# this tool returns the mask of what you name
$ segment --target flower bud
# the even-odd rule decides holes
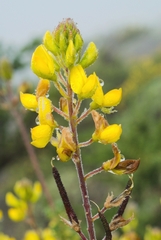
[[[43,45],[39,45],[34,52],[32,56],[31,63],[31,67],[33,71],[38,77],[51,80],[56,80],[55,71],[55,65],[54,60],[52,56]]]
[[[80,51],[83,45],[83,40],[80,34],[81,33],[77,33],[74,39],[74,43],[75,49],[76,52]]]
[[[74,45],[72,40],[70,40],[69,43],[68,47],[67,47],[65,59],[66,65],[67,67],[71,67],[74,63],[76,58],[76,54]]]
[[[95,44],[92,42],[90,42],[85,51],[79,63],[83,68],[87,68],[89,66],[94,63],[98,56],[98,51]]]
[[[65,33],[64,32],[60,32],[59,39],[59,45],[60,51],[65,53],[68,45],[68,42],[65,36]]]
[[[44,44],[48,51],[52,52],[56,57],[59,53],[59,48],[56,43],[54,39],[53,34],[48,31],[47,31],[44,36],[43,41]]]

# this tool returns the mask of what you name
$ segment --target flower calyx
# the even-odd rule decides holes
[[[72,155],[76,150],[76,145],[74,141],[73,140],[72,134],[69,128],[67,127],[63,127],[61,131],[61,133],[60,134],[58,130],[57,133],[57,138],[54,138],[54,136],[51,140],[51,144],[56,147],[56,150],[58,154],[58,160],[59,158],[62,162],[66,162],[70,160],[72,156]]]

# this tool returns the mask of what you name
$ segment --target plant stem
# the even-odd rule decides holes
[[[73,116],[73,93],[71,88],[69,84],[68,87],[68,100],[69,118],[69,125],[71,129],[71,131],[73,135],[73,139],[77,147],[77,149],[74,155],[73,156],[73,161],[75,164],[79,181],[79,184],[82,197],[83,205],[84,210],[87,223],[87,229],[90,239],[91,240],[96,240],[94,225],[92,219],[91,204],[90,206],[89,196],[88,192],[87,185],[84,179],[84,171],[81,156],[81,152],[79,146],[77,130],[77,124],[76,120]]]

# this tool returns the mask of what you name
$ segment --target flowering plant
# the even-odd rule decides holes
[[[82,37],[74,22],[70,19],[66,19],[57,26],[53,33],[47,31],[44,36],[42,44],[37,47],[32,56],[31,63],[31,68],[35,74],[39,77],[39,82],[34,95],[20,92],[20,99],[23,106],[27,109],[36,112],[37,116],[36,120],[37,126],[31,129],[31,144],[38,148],[44,148],[49,143],[56,148],[57,155],[56,159],[63,163],[71,160],[75,167],[79,181],[82,200],[87,226],[88,238],[83,232],[77,215],[72,206],[65,188],[63,184],[59,173],[53,161],[51,162],[53,175],[61,196],[66,212],[68,216],[68,220],[61,217],[62,221],[79,234],[80,238],[84,240],[88,239],[92,240],[97,239],[94,223],[97,219],[100,219],[104,228],[104,235],[103,239],[112,239],[112,231],[129,223],[133,217],[126,220],[122,217],[132,191],[133,185],[133,178],[132,174],[139,166],[140,160],[128,159],[124,158],[116,143],[119,140],[122,133],[122,128],[120,124],[110,124],[103,115],[115,112],[114,107],[118,105],[122,98],[122,89],[113,89],[104,94],[103,89],[103,81],[94,73],[87,75],[85,69],[95,62],[98,56],[98,51],[96,45],[91,41],[82,55],[83,41]],[[108,195],[101,210],[95,202],[99,212],[93,216],[91,202],[88,191],[87,179],[103,171],[110,172],[117,174],[129,174],[129,179],[125,189],[117,198],[112,195]],[[81,156],[81,148],[90,146],[94,142],[98,142],[104,145],[110,144],[113,152],[113,158],[109,160],[105,160],[99,168],[93,170],[85,175],[84,172],[83,160]],[[93,119],[95,128],[91,137],[88,141],[83,142],[79,142],[77,126],[90,114]],[[59,100],[59,107],[56,107],[48,95],[50,87],[54,87],[58,90],[61,96]],[[118,211],[109,224],[105,217],[104,212],[113,207],[119,207]],[[66,120],[68,126],[61,126],[55,119],[55,114],[58,114]],[[81,113],[80,112],[81,103],[87,99],[91,101],[88,108]]]

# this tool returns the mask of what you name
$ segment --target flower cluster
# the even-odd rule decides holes
[[[132,175],[130,178],[124,191],[116,198],[112,196],[107,197],[104,206],[101,210],[98,207],[98,213],[92,217],[91,204],[89,198],[87,186],[85,182],[88,178],[103,171],[110,172],[117,174],[132,174],[138,167],[141,160],[125,159],[122,155],[116,144],[122,133],[122,129],[121,124],[109,124],[104,115],[116,112],[114,109],[121,101],[122,97],[122,88],[110,90],[104,94],[103,87],[103,81],[94,72],[88,76],[85,69],[89,66],[94,63],[98,56],[98,51],[96,46],[93,42],[89,43],[85,51],[82,54],[83,40],[79,31],[74,23],[71,19],[67,19],[61,22],[53,32],[47,31],[44,36],[43,43],[36,48],[32,56],[31,63],[31,68],[35,74],[39,77],[39,82],[34,95],[20,92],[20,98],[23,106],[27,109],[37,112],[36,122],[37,126],[31,129],[31,144],[38,148],[43,148],[50,142],[56,149],[57,155],[56,159],[67,163],[71,158],[77,170],[84,211],[86,218],[89,239],[96,239],[95,231],[93,222],[100,217],[106,236],[102,239],[112,239],[111,232],[118,228],[127,224],[134,218],[132,217],[126,220],[122,217],[126,206],[130,197],[133,186]],[[95,141],[105,145],[111,144],[114,156],[112,159],[103,162],[102,166],[84,175],[83,161],[81,155],[81,148],[91,144]],[[52,173],[56,183],[66,211],[69,221],[61,217],[62,221],[78,233],[81,239],[87,239],[81,229],[80,222],[71,204],[67,193],[63,185],[59,172],[52,162]],[[89,140],[80,143],[78,136],[78,126],[90,113],[94,122],[95,128]],[[49,97],[49,90],[52,85],[56,88],[60,95],[59,104],[58,108]],[[120,207],[117,214],[113,217],[110,223],[108,223],[103,212],[112,207]],[[67,126],[61,126],[56,120],[56,114],[60,115],[67,122]],[[88,104],[86,109],[81,112],[82,102],[88,99]]]
[[[79,123],[79,110],[82,100],[87,99],[91,99],[88,112],[92,114],[95,124],[95,131],[92,136],[93,141],[98,141],[104,144],[116,142],[120,137],[122,130],[121,125],[114,124],[110,125],[107,123],[98,123],[94,115],[99,114],[95,110],[99,109],[103,112],[107,113],[111,113],[114,106],[116,106],[120,103],[122,96],[122,89],[114,89],[104,94],[102,86],[102,80],[94,73],[87,76],[85,69],[95,61],[98,55],[98,50],[93,42],[90,43],[81,57],[81,51],[83,44],[82,38],[78,30],[72,20],[68,19],[67,20],[59,24],[53,33],[46,32],[43,39],[43,44],[37,47],[32,56],[31,63],[31,67],[34,72],[40,79],[34,95],[20,92],[20,98],[21,102],[26,109],[36,112],[38,115],[36,119],[37,126],[31,129],[32,145],[38,148],[44,148],[49,141],[56,149],[60,160],[64,161],[68,161],[76,150],[75,142],[73,142],[71,129],[60,126],[55,120],[53,114],[54,111],[61,115],[62,115],[68,122],[71,116],[69,98],[69,90],[71,90],[76,97],[72,99],[73,116]],[[53,103],[48,99],[48,94],[51,82],[53,83],[62,96],[60,99],[59,109],[55,107]],[[53,137],[54,129],[56,129],[56,137]],[[103,115],[102,118],[104,122],[105,122]]]
[[[14,191],[17,196],[15,196],[12,192],[8,192],[6,195],[6,203],[10,208],[9,207],[8,212],[9,218],[13,221],[17,221],[15,222],[21,221],[25,219],[28,213],[28,209],[29,205],[28,204],[37,202],[41,195],[42,191],[41,186],[39,182],[35,182],[32,186],[32,183],[27,179],[23,179],[20,181],[16,182],[14,187]]]

